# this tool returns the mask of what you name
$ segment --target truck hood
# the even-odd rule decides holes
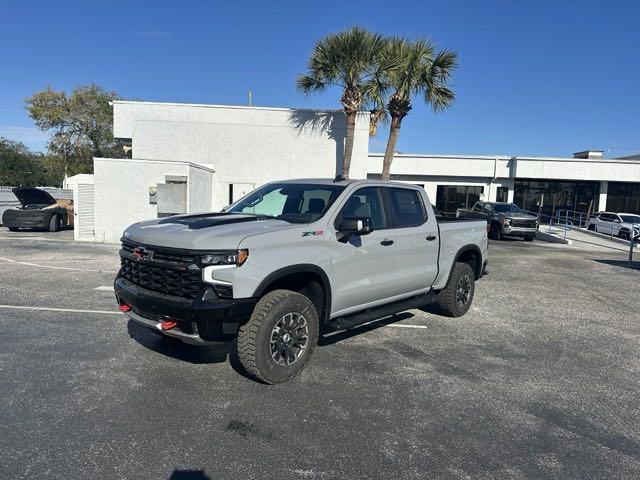
[[[192,250],[221,250],[236,249],[243,238],[253,235],[299,227],[300,225],[278,220],[244,214],[216,213],[181,215],[136,223],[127,228],[124,233],[124,238],[130,241],[147,245]]]
[[[496,216],[504,218],[513,218],[522,219],[533,220],[537,219],[537,217],[528,213],[524,212],[503,212],[501,213],[496,213]]]
[[[56,203],[56,200],[47,192],[40,189],[29,187],[15,187],[12,191],[23,207],[34,204],[51,205]]]

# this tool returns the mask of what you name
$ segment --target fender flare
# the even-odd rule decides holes
[[[320,279],[324,293],[324,297],[323,314],[321,314],[321,323],[328,319],[331,311],[332,297],[331,284],[327,273],[319,266],[312,264],[294,264],[278,269],[272,272],[262,280],[254,292],[253,297],[258,298],[262,297],[266,289],[275,282],[283,278],[292,274],[309,273],[317,275]]]
[[[468,252],[472,252],[477,256],[476,265],[474,271],[476,280],[480,278],[482,274],[483,264],[483,257],[482,253],[480,249],[477,245],[470,244],[464,246],[459,249],[454,258],[453,264],[447,280],[447,284],[450,278],[453,271],[453,265],[458,262],[459,258],[463,255]]]

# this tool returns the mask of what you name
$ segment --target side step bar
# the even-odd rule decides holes
[[[328,322],[322,330],[322,333],[329,334],[354,328],[395,314],[407,310],[420,307],[435,302],[438,296],[436,292],[431,291],[425,294],[391,303],[343,317],[337,318]]]

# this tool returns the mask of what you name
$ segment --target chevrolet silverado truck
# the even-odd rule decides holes
[[[457,218],[479,219],[483,219],[487,221],[489,232],[489,238],[500,240],[504,236],[518,236],[529,242],[535,238],[538,227],[538,221],[536,216],[528,213],[512,203],[500,202],[491,202],[477,201],[471,209],[457,209]]]
[[[434,302],[449,316],[458,317],[466,314],[474,297],[475,281],[482,276],[488,259],[486,222],[436,218],[423,188],[406,184],[367,180],[293,180],[266,184],[233,204],[223,212],[180,215],[136,223],[125,230],[120,251],[121,267],[114,284],[118,306],[131,320],[161,335],[197,345],[233,342],[241,365],[254,377],[268,384],[284,382],[297,375],[309,361],[320,334],[327,335]]]

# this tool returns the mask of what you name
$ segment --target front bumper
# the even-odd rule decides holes
[[[5,227],[12,228],[48,228],[49,217],[45,212],[37,210],[17,210],[9,209],[4,211],[2,218],[2,223]]]
[[[158,324],[169,319],[176,322],[177,326],[170,330],[160,330],[165,334],[193,344],[231,341],[236,337],[239,327],[243,323],[251,316],[257,300],[253,298],[237,299],[225,299],[219,298],[211,287],[206,287],[195,299],[191,299],[158,293],[141,287],[121,277],[117,277],[114,284],[115,294],[119,305],[127,305],[132,309],[125,314],[132,320],[150,328],[159,329]]]
[[[536,228],[519,227],[515,227],[507,226],[503,225],[503,234],[507,235],[520,236],[531,236],[531,237],[535,236],[538,229]]]

